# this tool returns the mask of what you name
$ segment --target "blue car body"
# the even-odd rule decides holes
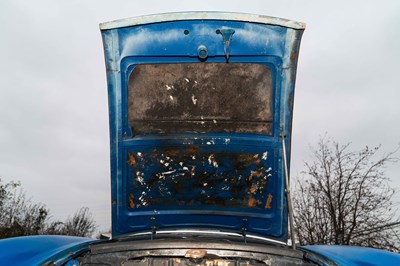
[[[389,265],[400,265],[400,255],[392,252],[370,248],[364,247],[350,246],[328,245],[317,245],[313,246],[308,246],[302,247],[305,249],[319,255],[324,257],[338,265],[356,266]]]
[[[39,265],[46,264],[48,261],[52,266],[53,264],[60,265],[66,263],[75,256],[83,252],[87,251],[88,244],[97,240],[88,238],[65,236],[28,236],[26,237],[18,237],[6,239],[0,241],[0,265]]]
[[[162,229],[198,229],[211,228],[236,232],[246,231],[261,236],[283,241],[287,238],[287,214],[282,156],[281,133],[286,135],[286,149],[290,155],[291,124],[297,56],[304,24],[252,15],[224,13],[196,13],[161,15],[107,23],[101,25],[106,61],[110,115],[112,207],[112,236],[133,232],[137,233]],[[199,58],[202,51],[206,54],[206,58]],[[244,179],[251,175],[253,180]]]
[[[0,265],[239,265],[400,265],[400,255],[370,248],[335,246],[310,246],[293,249],[286,244],[288,239],[288,198],[285,166],[289,165],[296,70],[301,37],[305,27],[303,23],[257,15],[215,12],[189,12],[147,16],[104,23],[100,25],[104,45],[109,99],[111,160],[112,239],[107,241],[61,236],[41,236],[13,238],[0,241]]]

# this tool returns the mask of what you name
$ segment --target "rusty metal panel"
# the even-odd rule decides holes
[[[211,148],[194,146],[186,147],[159,147],[148,152],[140,151],[129,151],[127,161],[130,178],[129,208],[133,209],[138,208],[150,209],[154,208],[163,209],[173,206],[188,209],[201,209],[208,205],[215,209],[240,208],[270,209],[276,204],[272,204],[275,186],[271,183],[268,187],[268,182],[277,183],[273,176],[273,154],[268,155],[267,150],[262,153],[251,153],[240,151],[222,151],[216,147]]]
[[[210,132],[272,134],[272,71],[263,64],[225,63],[192,63],[190,64],[149,64],[136,66],[130,75],[128,86],[128,119],[134,135],[157,133],[166,133],[189,132],[205,133]]]

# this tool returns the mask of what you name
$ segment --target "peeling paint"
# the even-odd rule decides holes
[[[136,200],[134,208],[139,208],[154,205],[167,204],[172,201],[179,205],[191,205],[206,204],[232,206],[240,206],[248,208],[264,208],[267,201],[266,192],[268,181],[264,173],[270,168],[265,165],[266,161],[260,159],[260,154],[232,153],[199,153],[198,147],[188,147],[184,148],[172,147],[165,147],[160,151],[156,149],[150,155],[141,151],[143,160],[133,165],[128,165],[136,170],[135,185],[131,193]],[[232,171],[227,165],[236,165],[236,170]],[[142,172],[147,172],[146,178]],[[247,177],[242,179],[244,173]],[[146,194],[140,194],[143,190]]]
[[[135,202],[133,194],[130,194],[129,197],[129,206],[131,209],[135,208],[135,203],[133,202]]]
[[[262,160],[266,160],[268,155],[268,152],[267,151],[263,153],[262,156]]]
[[[271,209],[271,205],[273,197],[271,194],[268,194],[267,201],[265,207],[265,209]]]
[[[231,140],[230,138],[225,138],[223,139],[224,143],[225,144],[229,144]]]
[[[248,199],[248,207],[253,208],[260,204],[261,203],[260,200],[256,200],[255,198],[251,197]]]
[[[175,172],[177,171],[175,170],[170,170],[172,171],[163,172],[161,173],[165,175],[174,173]]]
[[[194,105],[198,104],[197,103],[198,98],[197,100],[193,94],[192,97],[193,98],[191,98]]]
[[[133,153],[128,153],[128,158],[129,156],[128,160],[128,164],[132,166],[136,165],[137,162]]]

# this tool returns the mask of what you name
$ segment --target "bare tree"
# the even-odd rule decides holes
[[[16,236],[41,234],[43,232],[46,225],[46,221],[48,216],[48,209],[42,204],[32,203],[30,199],[27,199],[25,193],[20,187],[20,183],[16,182],[2,183],[0,178],[0,238],[4,238]]]
[[[375,160],[380,147],[371,148],[366,147],[359,151],[350,151],[349,144],[343,145],[329,139],[323,138],[319,142],[316,149],[312,149],[313,161],[305,164],[306,170],[297,181],[294,201],[295,225],[298,239],[301,245],[312,244],[329,244],[356,245],[383,248],[395,251],[400,251],[400,244],[398,236],[400,221],[392,200],[396,190],[391,187],[388,179],[383,172],[386,164],[399,161],[394,156],[395,150]]]
[[[4,183],[0,178],[0,239],[19,236],[46,234],[75,235],[73,236],[91,236],[94,231],[97,227],[92,215],[87,207],[83,207],[76,212],[72,218],[68,218],[65,222],[57,221],[50,221],[50,213],[44,204],[31,202],[31,199],[27,198],[25,192],[23,191],[19,182],[14,182]]]
[[[61,230],[62,234],[67,235],[77,236],[88,237],[92,236],[93,233],[97,227],[92,214],[90,212],[88,207],[82,207],[78,211],[77,210],[73,216],[68,218],[65,223],[63,223]]]
[[[78,209],[72,217],[68,217],[66,221],[62,222],[58,220],[53,221],[46,224],[46,228],[43,234],[54,235],[65,235],[87,237],[92,237],[95,230],[97,226],[91,213],[88,207],[83,207]]]

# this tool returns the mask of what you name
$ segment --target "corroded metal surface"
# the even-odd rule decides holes
[[[142,151],[128,153],[129,157],[127,162],[129,166],[130,184],[129,204],[130,208],[154,208],[161,209],[165,206],[181,206],[187,208],[202,208],[206,205],[217,207],[232,208],[236,207],[245,208],[262,208],[270,209],[273,197],[267,190],[267,185],[272,176],[271,160],[266,152],[262,154],[256,153],[230,152],[207,152],[197,146],[193,147],[162,147],[152,150],[150,154]]]
[[[130,75],[128,87],[128,119],[134,135],[158,133],[195,132],[199,133],[210,132],[225,132],[271,134],[272,124],[272,74],[270,69],[260,64],[243,64],[233,63],[229,64],[207,63],[195,64],[162,64],[140,65],[135,68]]]
[[[185,253],[185,257],[187,258],[196,259],[201,259],[205,257],[207,253],[207,250],[201,249],[190,249]]]
[[[295,251],[281,247],[262,244],[249,243],[245,245],[234,241],[219,240],[210,238],[206,239],[187,236],[181,240],[161,239],[150,240],[134,241],[123,241],[94,245],[91,246],[91,252],[90,256],[82,257],[80,262],[85,265],[98,265],[95,263],[103,263],[109,265],[204,265],[210,266],[223,265],[296,265],[309,266],[316,265],[303,259],[304,255],[302,251]]]

